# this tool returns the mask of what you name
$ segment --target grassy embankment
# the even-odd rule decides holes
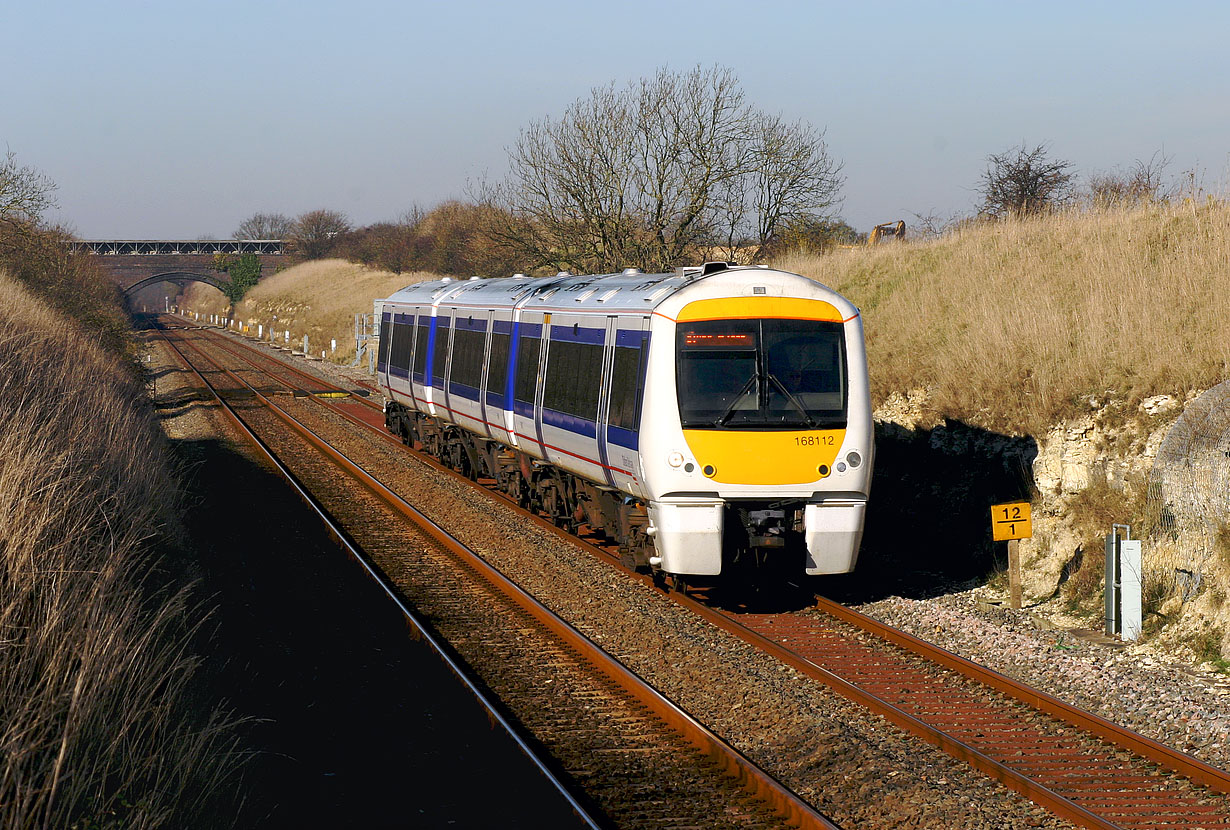
[[[266,336],[276,314],[277,341],[282,342],[284,331],[290,330],[292,344],[299,349],[305,334],[309,336],[309,347],[316,356],[323,350],[329,350],[331,339],[337,339],[337,351],[326,355],[335,362],[349,363],[355,355],[354,313],[372,312],[372,300],[386,297],[409,284],[426,280],[438,279],[438,275],[415,272],[398,275],[386,271],[374,270],[338,259],[327,259],[303,263],[263,278],[240,303],[235,316],[255,333],[258,324],[263,325]],[[202,315],[225,313],[228,304],[220,292],[203,284],[192,283],[180,299],[181,308],[190,309]]]
[[[874,399],[878,406],[894,392],[925,389],[930,414],[1001,431],[1037,435],[1066,418],[1089,411],[1088,398],[1113,396],[1131,405],[1150,395],[1205,389],[1230,377],[1230,291],[1230,205],[1212,202],[1201,205],[1153,206],[1115,212],[1083,212],[971,227],[933,242],[889,245],[819,257],[784,258],[775,265],[815,278],[851,298],[864,312]]]
[[[176,483],[170,473],[164,443],[135,364],[121,354],[129,335],[112,286],[86,277],[59,241],[20,233],[0,239],[0,473],[0,771],[0,827],[119,827],[199,826],[212,799],[235,784],[234,732],[209,711],[201,712],[201,697],[190,687],[197,663],[187,648],[200,615],[191,605],[174,564],[160,555],[176,525]]]

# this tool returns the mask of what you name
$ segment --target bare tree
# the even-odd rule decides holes
[[[503,183],[487,188],[483,194],[495,223],[488,231],[529,268],[554,268],[602,272],[632,265],[664,271],[718,245],[736,250],[749,241],[756,258],[787,220],[805,215],[820,215],[837,202],[840,165],[829,157],[822,135],[801,122],[789,123],[751,108],[730,69],[699,67],[683,74],[663,69],[620,90],[613,85],[594,89],[589,97],[575,101],[558,121],[545,119],[526,127],[510,151],[510,174]]]
[[[728,259],[737,259],[741,241],[751,247],[750,261],[759,261],[775,243],[787,236],[794,237],[802,228],[815,229],[830,224],[829,209],[837,205],[843,179],[840,175],[842,165],[828,154],[822,132],[803,122],[786,123],[781,118],[759,115],[752,125],[747,173],[730,179],[722,204],[725,214],[725,247]]]
[[[18,165],[15,153],[9,149],[0,165],[0,219],[37,223],[44,211],[56,205],[53,195],[57,185],[43,173],[31,167]]]
[[[1069,161],[1049,159],[1049,146],[1041,143],[1030,150],[1023,144],[1018,148],[988,156],[988,166],[982,177],[982,183],[979,189],[983,196],[982,214],[994,218],[1034,214],[1046,211],[1062,203],[1070,196],[1073,178],[1072,165]]]
[[[305,213],[296,220],[289,236],[295,253],[305,259],[319,259],[328,255],[332,250],[339,236],[348,232],[351,228],[349,221],[345,215],[339,212],[321,209]]]
[[[283,240],[289,238],[294,230],[295,222],[284,214],[276,213],[261,213],[257,212],[243,221],[235,231],[234,238],[244,240]]]

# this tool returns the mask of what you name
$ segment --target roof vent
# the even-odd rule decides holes
[[[482,277],[477,275],[469,277],[469,281],[476,281],[482,279]]]
[[[727,270],[736,265],[736,263],[727,261],[716,262],[707,262],[702,265],[701,276],[705,276],[722,271]]]
[[[557,273],[556,277],[564,277],[573,276],[570,272],[566,270],[562,270]]]
[[[627,276],[631,276],[636,275],[643,273],[641,269],[633,267],[623,269],[622,274]]]
[[[525,279],[527,276],[523,273],[515,273],[512,277],[512,278],[517,279]]]

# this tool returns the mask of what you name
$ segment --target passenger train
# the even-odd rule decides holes
[[[623,562],[681,586],[752,567],[799,575],[848,573],[856,565],[873,465],[873,430],[863,332],[859,311],[845,298],[806,277],[765,268],[712,263],[660,275],[631,270],[609,275],[442,280],[412,285],[374,304],[380,324],[377,368],[389,430],[472,478],[487,478],[523,506],[544,513],[574,532],[582,523],[618,544]]]

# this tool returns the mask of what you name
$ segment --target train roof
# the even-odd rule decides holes
[[[382,301],[422,306],[443,302],[452,307],[495,308],[539,308],[550,311],[610,312],[623,311],[653,311],[686,286],[718,275],[750,282],[759,274],[768,279],[781,276],[806,280],[798,275],[768,269],[763,266],[719,266],[681,268],[671,273],[645,273],[635,269],[604,275],[574,275],[562,272],[556,276],[531,278],[522,276],[461,280],[445,279],[409,285]]]

